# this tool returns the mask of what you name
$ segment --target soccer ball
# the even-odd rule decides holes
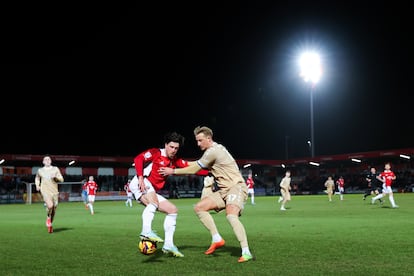
[[[153,241],[143,239],[145,240],[140,240],[138,246],[140,252],[145,255],[151,255],[155,253],[157,249],[157,243]]]

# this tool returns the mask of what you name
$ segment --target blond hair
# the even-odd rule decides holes
[[[213,132],[209,127],[203,126],[201,127],[199,126],[194,129],[194,134],[195,136],[201,133],[203,133],[206,137],[211,136],[209,137],[213,137]]]

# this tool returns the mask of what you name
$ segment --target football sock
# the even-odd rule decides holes
[[[164,225],[165,237],[164,243],[167,248],[172,248],[170,247],[174,246],[173,238],[176,227],[176,224],[177,214],[167,214],[164,221]]]
[[[155,214],[155,212],[157,208],[154,204],[150,203],[145,208],[142,214],[142,222],[143,220],[142,232],[147,233],[151,231],[152,231],[152,222],[154,218]]]
[[[209,230],[212,237],[216,234],[218,233],[218,231],[215,223],[212,217],[209,212],[205,211],[201,211],[196,213],[202,224]]]
[[[222,238],[220,234],[218,232],[216,235],[215,233],[212,237],[212,242],[218,242],[222,240]]]
[[[247,254],[248,255],[252,255],[249,249],[249,247],[243,247],[242,250],[242,255]]]
[[[378,199],[381,199],[383,196],[383,194],[380,194],[376,196],[372,199],[374,201]]]
[[[238,216],[231,214],[230,214],[226,217],[232,227],[235,234],[242,248],[244,247],[248,247],[247,237],[244,226],[243,225],[240,221]]]
[[[394,200],[393,195],[390,194],[389,197],[390,202],[392,206],[395,206],[396,205]]]

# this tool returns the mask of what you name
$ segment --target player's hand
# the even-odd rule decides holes
[[[159,167],[158,173],[163,176],[166,176],[174,174],[174,169],[169,167],[161,167],[160,169]]]

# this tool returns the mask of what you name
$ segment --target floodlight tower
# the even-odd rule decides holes
[[[313,101],[313,95],[316,84],[318,83],[320,79],[322,74],[322,70],[320,57],[318,53],[312,51],[308,51],[303,53],[300,57],[299,61],[300,69],[300,75],[304,80],[306,82],[310,82],[310,119],[311,139],[309,145],[311,148],[311,157],[313,158],[315,155],[314,129]]]

